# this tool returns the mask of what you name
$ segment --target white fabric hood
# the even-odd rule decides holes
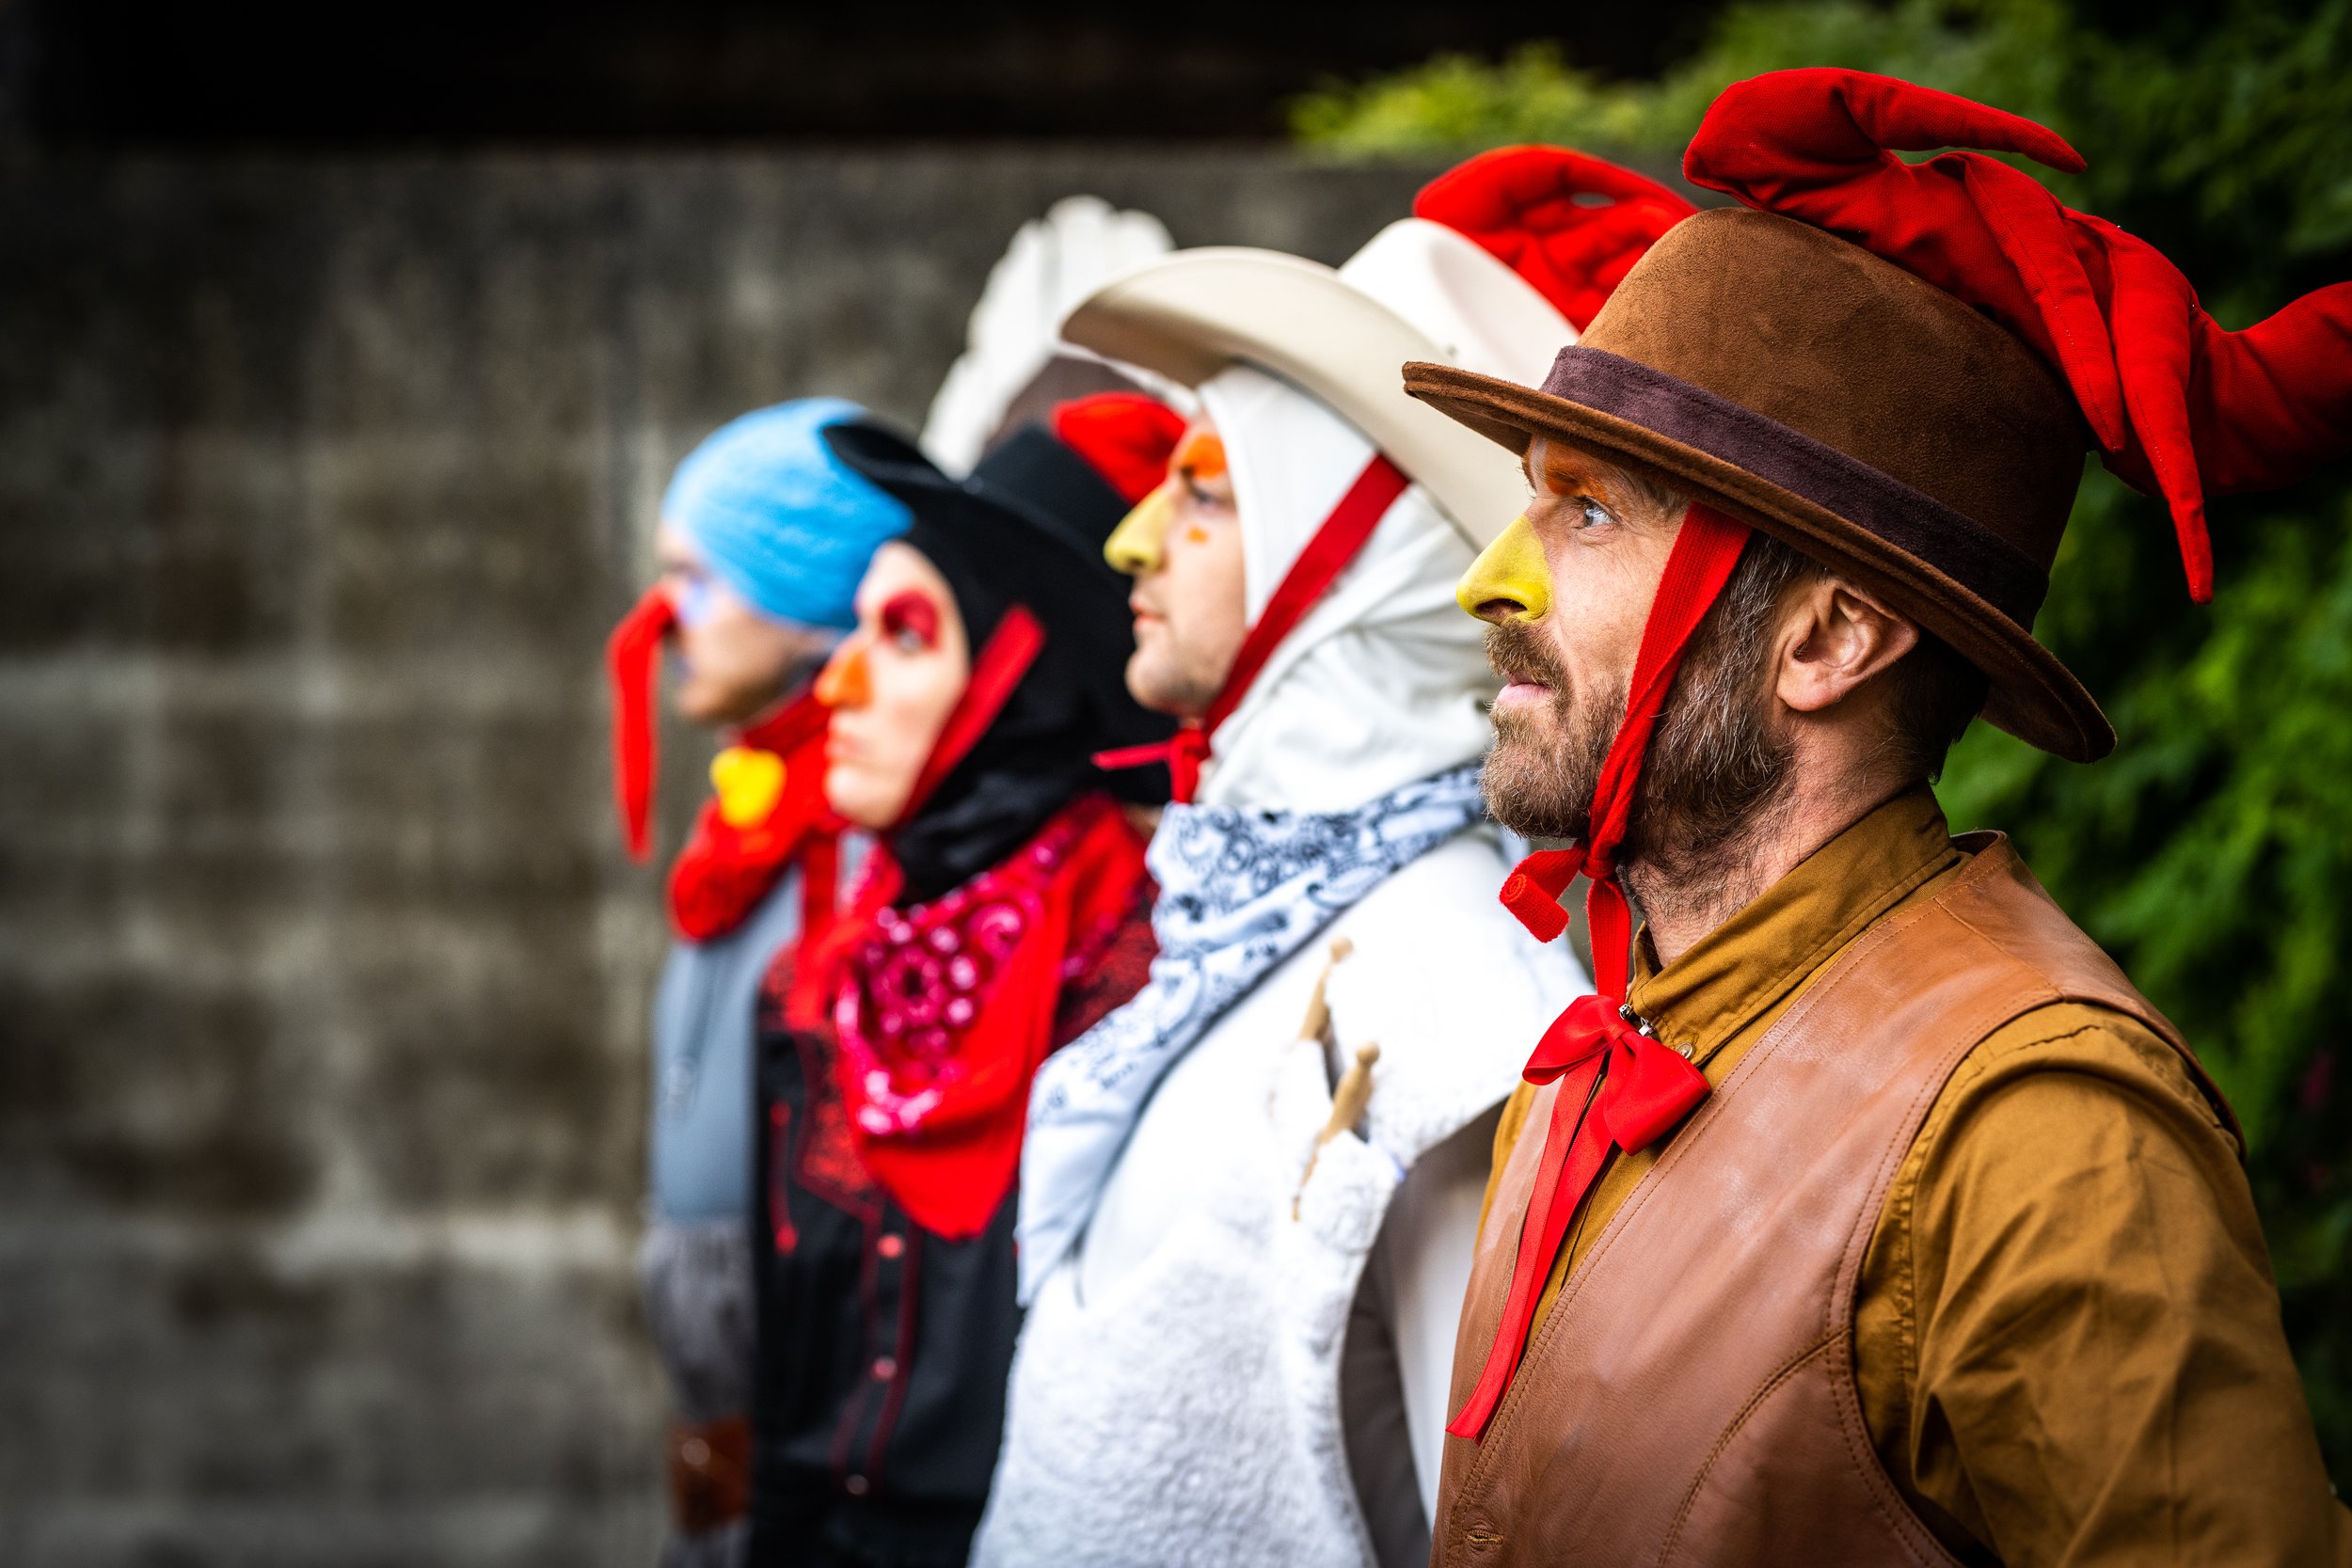
[[[1201,804],[1305,812],[1342,811],[1484,754],[1491,736],[1482,706],[1497,689],[1483,654],[1483,627],[1455,605],[1454,585],[1471,561],[1470,547],[1417,483],[1395,500],[1360,553],[1272,657],[1240,706],[1217,731],[1199,795]],[[1254,624],[1282,577],[1374,454],[1372,442],[1321,402],[1265,372],[1236,362],[1200,385],[1200,395],[1224,443],[1244,543],[1248,619]]]

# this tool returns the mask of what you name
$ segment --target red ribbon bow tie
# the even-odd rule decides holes
[[[1591,1109],[1600,1128],[1619,1149],[1642,1150],[1679,1122],[1709,1092],[1705,1078],[1686,1057],[1628,1023],[1622,1008],[1598,994],[1579,998],[1550,1024],[1523,1070],[1528,1083],[1548,1085],[1605,1055]]]

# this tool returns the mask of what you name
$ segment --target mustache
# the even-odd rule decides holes
[[[1485,649],[1491,670],[1506,681],[1538,684],[1558,692],[1565,690],[1567,679],[1554,650],[1534,627],[1513,619],[1487,626]]]

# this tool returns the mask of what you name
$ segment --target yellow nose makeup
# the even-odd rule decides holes
[[[1114,569],[1132,577],[1140,577],[1156,570],[1162,562],[1167,531],[1175,512],[1177,480],[1171,479],[1148,494],[1113,531],[1104,546],[1104,557]]]
[[[1513,618],[1526,623],[1540,619],[1549,609],[1550,589],[1548,562],[1541,543],[1523,515],[1514,520],[1475,560],[1457,584],[1456,601],[1466,612],[1479,617],[1483,607],[1500,602],[1518,607],[1509,612]]]

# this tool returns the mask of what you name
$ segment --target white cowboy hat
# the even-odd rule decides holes
[[[1066,341],[1195,388],[1235,360],[1246,360],[1290,381],[1350,421],[1427,492],[1473,548],[1483,548],[1525,507],[1526,486],[1509,453],[1403,392],[1399,368],[1407,360],[1429,360],[1533,385],[1540,382],[1557,351],[1577,338],[1566,318],[1512,269],[1453,229],[1409,217],[1390,225],[1339,269],[1273,251],[1244,247],[1204,247],[1173,252],[1110,281],[1077,306],[1061,326]]]

